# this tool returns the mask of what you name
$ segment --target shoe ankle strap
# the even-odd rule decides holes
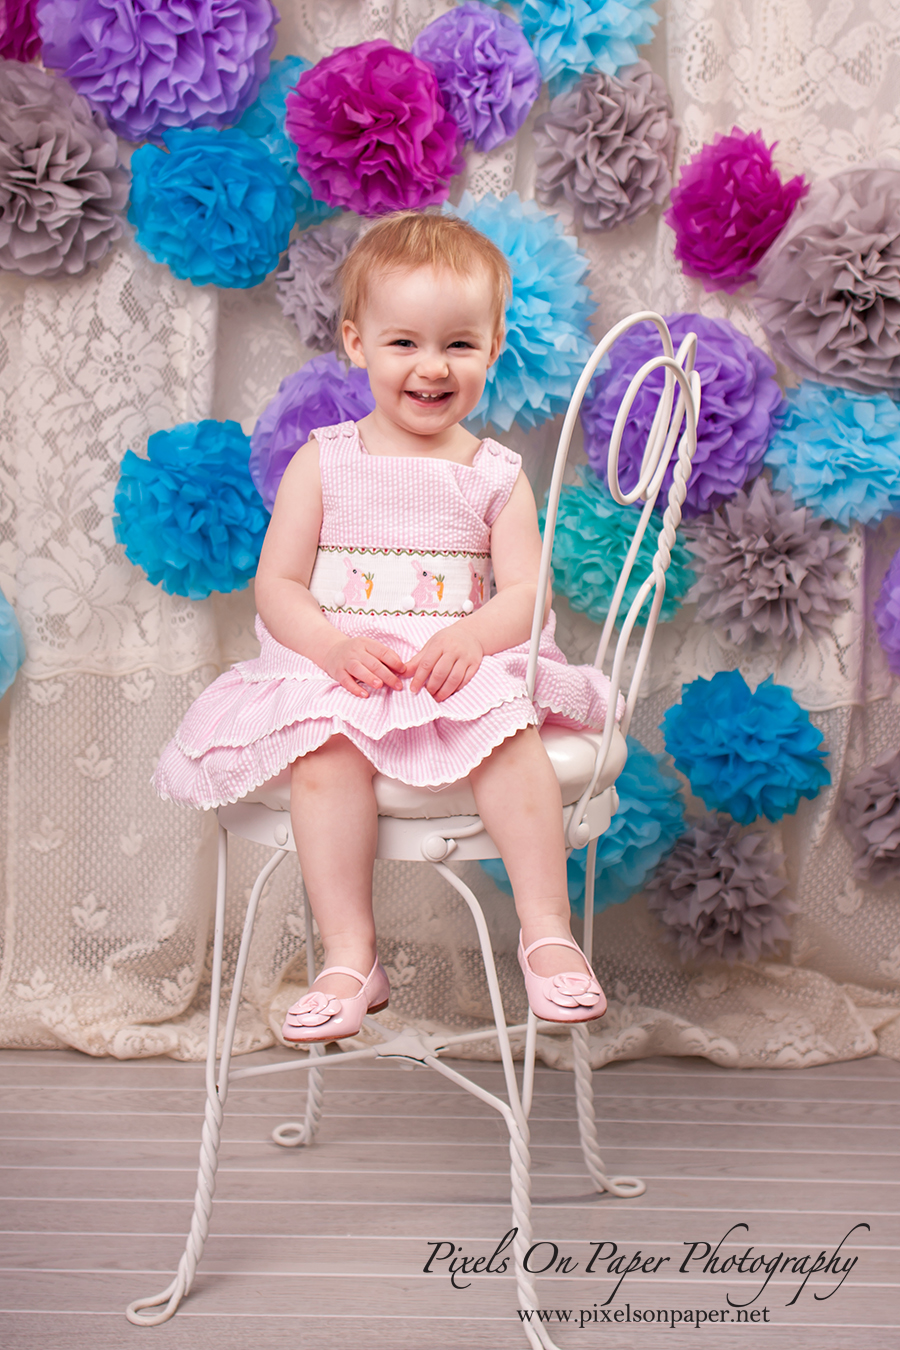
[[[549,937],[539,939],[529,945],[527,949],[524,949],[523,954],[526,959],[537,949],[548,946],[559,946],[568,947],[578,952],[583,956],[584,954],[581,949],[575,941],[568,938]]]
[[[354,969],[340,965],[335,965],[324,969],[317,974],[316,978],[317,980],[327,975],[338,974],[344,974],[350,976],[359,981],[360,985],[365,985],[369,977]]]

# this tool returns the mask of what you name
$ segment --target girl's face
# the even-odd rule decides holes
[[[372,280],[367,304],[355,323],[344,322],[343,341],[352,363],[367,370],[377,411],[401,431],[423,436],[435,436],[460,422],[474,409],[483,392],[488,368],[498,356],[501,339],[495,331],[493,295],[486,275],[480,271],[467,278],[428,267],[409,271],[397,271]]]

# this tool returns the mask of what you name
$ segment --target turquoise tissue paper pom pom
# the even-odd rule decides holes
[[[244,588],[254,576],[269,518],[249,473],[250,441],[237,422],[206,420],[155,433],[149,439],[146,460],[129,450],[123,458],[115,500],[114,532],[131,562],[143,569],[150,581],[172,594],[200,600],[214,591],[225,593]]]
[[[886,515],[900,511],[900,408],[885,394],[863,394],[806,380],[787,394],[781,425],[772,438],[766,454],[766,463],[772,470],[776,489],[791,492],[796,504],[805,505],[847,527],[854,521],[875,525]]]
[[[649,0],[510,0],[539,63],[543,79],[551,82],[552,95],[568,87],[583,73],[599,70],[613,76],[620,67],[634,63],[638,58],[637,47],[652,40],[654,27],[661,19]]]
[[[775,684],[771,675],[752,693],[739,671],[717,672],[710,680],[699,678],[683,686],[681,703],[668,709],[662,721],[666,747],[680,772],[686,775],[694,792],[710,810],[727,812],[743,826],[763,815],[772,822],[796,811],[802,798],[812,799],[832,780],[822,761],[828,752],[820,748],[823,734],[810,723],[809,714],[796,703],[789,689]]]
[[[581,283],[590,263],[571,236],[565,236],[555,216],[543,212],[531,201],[521,202],[516,192],[500,200],[489,193],[477,202],[466,192],[455,212],[486,236],[505,254],[512,273],[512,295],[505,312],[505,341],[497,361],[489,368],[484,393],[470,417],[477,424],[491,423],[506,431],[515,422],[531,428],[564,410],[593,345],[588,334],[593,307],[587,287]]]
[[[573,610],[586,613],[597,624],[605,621],[618,578],[640,517],[640,508],[621,506],[614,502],[605,486],[589,468],[581,467],[578,471],[582,485],[564,486],[561,492],[552,560],[553,586],[566,597]],[[664,620],[671,619],[679,610],[683,596],[696,579],[690,552],[680,538],[676,538],[666,579],[666,590],[660,617]],[[659,532],[658,522],[651,521],[641,543],[619,612],[620,618],[624,618],[642,583],[650,571]],[[647,622],[652,593],[640,610],[639,623]],[[543,530],[546,513],[542,510],[540,523]]]
[[[231,288],[247,288],[259,284],[277,266],[281,252],[287,248],[295,216],[292,194],[284,169],[272,155],[262,153],[255,139],[236,129],[221,131],[204,128],[171,130],[164,134],[166,152],[150,144],[139,147],[131,158],[132,188],[129,219],[136,227],[138,244],[159,262],[166,263],[175,275],[196,285],[211,284]]]
[[[286,100],[288,92],[294,88],[301,73],[311,68],[311,63],[299,56],[290,56],[271,62],[269,75],[262,84],[257,99],[245,112],[237,125],[237,129],[260,141],[283,168],[293,193],[296,221],[302,229],[336,215],[335,209],[314,197],[309,183],[300,175],[297,164],[297,147],[285,132]]]
[[[0,696],[2,696],[12,684],[18,670],[26,658],[24,639],[14,611],[5,596],[0,591]]]
[[[608,830],[598,839],[594,895],[594,912],[622,903],[642,887],[659,862],[672,848],[684,830],[684,811],[678,778],[666,767],[664,756],[654,756],[635,737],[627,736],[628,760],[616,783],[620,804]],[[573,911],[584,914],[587,847],[572,852],[567,861],[568,894]],[[502,859],[484,860],[481,865],[501,889],[511,894],[512,890]]]

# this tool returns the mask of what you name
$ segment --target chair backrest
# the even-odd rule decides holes
[[[620,731],[627,733],[644,673],[665,594],[666,578],[696,448],[701,393],[699,376],[693,368],[698,338],[690,332],[675,353],[672,338],[664,319],[650,310],[629,316],[609,330],[589,358],[571,398],[558,443],[549,492],[540,569],[530,643],[527,682],[529,696],[533,698],[545,596],[549,578],[560,494],[572,435],[583,398],[598,367],[617,339],[638,323],[653,322],[660,335],[662,354],[647,361],[634,375],[619,408],[609,444],[606,481],[612,498],[623,507],[644,502],[609,608],[594,664],[602,668],[642,540],[647,531],[669,462],[677,451],[677,460],[652,563],[622,621],[613,655],[609,707],[617,706],[626,655],[638,616],[651,591],[653,598],[628,689]],[[645,380],[657,369],[664,370],[664,383],[645,446],[638,482],[626,493],[621,490],[618,470],[621,441],[631,408]],[[609,753],[615,722],[608,716],[598,753],[593,777],[572,814],[566,839],[570,847],[580,847],[588,840],[583,816]]]

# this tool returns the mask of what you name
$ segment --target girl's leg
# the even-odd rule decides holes
[[[377,839],[377,811],[373,787],[374,767],[348,739],[337,734],[315,751],[293,762],[291,777],[291,820],[305,887],[325,950],[325,965],[344,965],[367,975],[376,959],[376,943],[372,904],[372,877]],[[316,981],[315,987],[340,999],[358,995],[359,984],[346,975],[334,975]]]
[[[504,741],[469,775],[480,816],[501,853],[512,884],[524,948],[540,938],[555,937],[571,938],[561,795],[556,777],[536,727],[531,725]],[[545,946],[533,953],[529,963],[537,975],[548,976],[578,970],[581,960],[569,947]]]

